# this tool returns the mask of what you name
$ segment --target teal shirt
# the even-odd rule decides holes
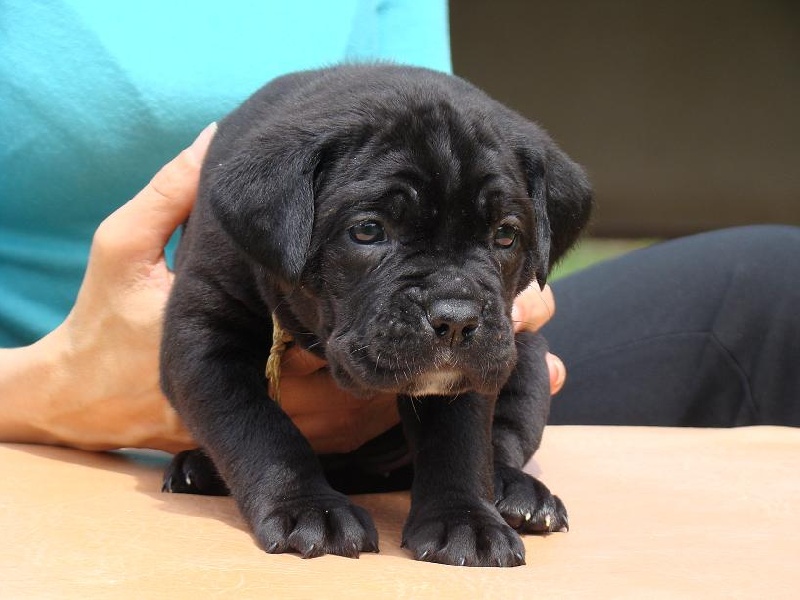
[[[72,306],[85,268],[92,234],[102,219],[141,189],[155,172],[190,142],[209,123],[219,119],[267,81],[285,72],[362,59],[385,59],[450,71],[446,0],[384,0],[196,1],[142,0],[133,4],[100,0],[0,0],[0,347],[30,344],[58,325]]]

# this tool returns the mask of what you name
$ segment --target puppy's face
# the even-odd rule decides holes
[[[452,394],[470,389],[488,393],[497,393],[513,367],[516,355],[509,314],[514,295],[530,281],[525,259],[536,252],[536,220],[522,167],[508,149],[492,141],[491,131],[462,117],[443,103],[399,109],[359,145],[328,160],[317,174],[315,223],[301,291],[319,314],[313,330],[324,343],[331,371],[343,387],[358,392],[381,390],[413,395]]]
[[[291,115],[273,115],[269,126],[255,133],[234,158],[223,164],[212,187],[211,204],[224,228],[262,268],[266,286],[279,290],[276,309],[281,320],[314,334],[295,336],[300,343],[323,351],[340,386],[357,393],[388,391],[412,395],[456,394],[470,389],[489,394],[497,393],[514,367],[516,356],[510,313],[514,296],[535,279],[543,286],[550,265],[572,242],[588,218],[591,192],[582,173],[538,127],[493,101],[468,84],[445,75],[402,70],[358,90],[354,80],[331,92],[326,109],[299,107]]]

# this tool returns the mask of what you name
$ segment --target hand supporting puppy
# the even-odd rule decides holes
[[[93,450],[139,447],[175,452],[197,446],[159,389],[158,360],[162,313],[173,280],[164,260],[163,248],[172,234],[187,217],[195,200],[202,160],[216,128],[212,125],[202,132],[194,144],[165,166],[139,194],[107,218],[95,233],[86,274],[75,305],[62,325],[33,345],[24,348],[0,350],[0,441],[53,444]],[[399,422],[395,398],[387,393],[360,400],[340,390],[325,369],[324,360],[294,347],[283,356],[282,405],[318,453],[351,451]],[[517,298],[512,316],[516,331],[539,329],[554,314],[554,298],[548,285],[542,292],[534,284]],[[551,392],[556,393],[563,385],[566,370],[558,358],[549,353]]]

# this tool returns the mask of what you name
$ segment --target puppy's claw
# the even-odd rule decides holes
[[[567,511],[559,498],[551,493],[545,485],[531,476],[517,469],[500,465],[495,471],[496,506],[507,523],[514,529],[523,534],[530,533],[544,534],[561,530],[567,523]]]

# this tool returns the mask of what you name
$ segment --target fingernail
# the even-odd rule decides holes
[[[556,356],[548,352],[546,359],[550,376],[550,380],[551,394],[556,394],[563,387],[566,377],[566,370],[562,361]]]
[[[211,140],[216,132],[217,128],[217,122],[212,122],[202,131],[191,145],[187,149],[189,154],[198,164],[201,163],[205,155]]]

